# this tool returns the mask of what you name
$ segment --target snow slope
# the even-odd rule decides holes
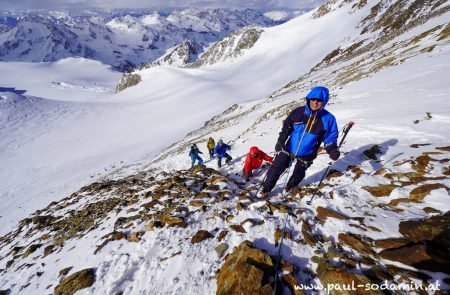
[[[264,97],[316,64],[335,46],[334,42],[347,37],[347,33],[357,24],[359,15],[333,25],[346,12],[340,12],[318,20],[311,20],[311,14],[306,14],[283,25],[267,30],[251,50],[235,62],[222,63],[199,69],[186,69],[171,67],[158,67],[139,71],[144,81],[134,87],[113,95],[107,95],[113,81],[118,76],[105,68],[97,70],[107,74],[85,75],[90,71],[84,60],[71,59],[55,63],[33,65],[2,63],[12,73],[11,77],[1,75],[1,85],[29,90],[29,95],[62,100],[95,100],[94,104],[75,104],[75,110],[80,108],[85,111],[69,111],[62,120],[54,120],[62,115],[58,110],[45,110],[51,114],[43,119],[39,117],[26,118],[19,132],[35,139],[31,141],[26,137],[15,142],[12,149],[2,141],[3,149],[8,149],[11,153],[0,155],[8,165],[2,167],[1,177],[6,181],[1,190],[3,198],[23,203],[17,196],[26,196],[35,202],[24,202],[19,212],[8,210],[10,203],[0,210],[4,223],[10,225],[1,228],[5,233],[15,222],[33,211],[75,189],[82,183],[103,174],[122,162],[129,165],[154,155],[164,147],[182,138],[186,133],[201,126],[203,122],[235,103]],[[332,24],[337,32],[329,41],[316,38],[316,34]],[[25,172],[19,172],[14,178],[9,172],[13,168],[18,171],[29,171],[30,165],[39,167],[39,173],[34,173],[24,180],[21,176]],[[12,122],[1,131],[13,137],[19,131]],[[98,94],[89,90],[99,89],[95,84],[104,85],[105,92]],[[67,77],[68,68],[77,68],[72,77]],[[86,169],[75,169],[66,163],[74,163]],[[83,75],[89,79],[79,79]],[[25,78],[17,79],[18,74]],[[279,45],[288,43],[289,47]],[[49,147],[48,141],[54,142]],[[55,174],[62,178],[55,179]],[[61,156],[52,157],[55,153]],[[64,93],[59,92],[63,87]]]

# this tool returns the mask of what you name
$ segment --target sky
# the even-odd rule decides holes
[[[0,0],[0,10],[17,9],[40,9],[51,8],[55,9],[62,8],[73,8],[96,7],[108,9],[117,8],[157,8],[180,7],[203,7],[240,8],[267,9],[286,8],[298,9],[301,8],[313,8],[325,2],[327,0],[247,0],[245,1],[239,0],[154,0],[150,1],[146,0],[130,0],[126,1],[120,0],[14,0]]]

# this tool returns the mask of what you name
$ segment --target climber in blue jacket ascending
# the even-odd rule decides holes
[[[340,155],[337,143],[338,134],[338,130],[335,117],[330,113],[324,109],[329,99],[329,92],[326,87],[318,86],[312,89],[306,97],[306,105],[294,109],[283,122],[283,126],[276,144],[275,149],[278,153],[272,165],[269,170],[261,192],[259,197],[266,197],[273,188],[281,175],[289,166],[294,159],[296,159],[295,167],[292,175],[287,183],[285,190],[287,192],[298,185],[305,176],[305,171],[312,163],[317,156],[318,150],[322,142],[327,152],[332,160],[337,160]]]
[[[220,168],[222,163],[221,162],[223,157],[227,158],[226,159],[226,163],[228,164],[232,159],[232,157],[226,152],[232,149],[231,148],[228,144],[223,143],[223,139],[219,139],[218,143],[217,144],[214,149],[214,154],[217,156],[218,160],[218,167]]]

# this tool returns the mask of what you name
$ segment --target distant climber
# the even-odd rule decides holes
[[[232,157],[226,152],[232,149],[231,148],[228,144],[223,143],[223,139],[219,139],[218,143],[217,144],[214,149],[214,153],[218,158],[218,165],[219,169],[222,165],[221,161],[225,156],[226,160],[226,164],[229,164],[232,159]]]
[[[278,154],[268,172],[266,179],[263,184],[263,189],[258,197],[266,197],[275,185],[282,173],[290,166],[292,161],[296,160],[296,162],[293,173],[286,185],[285,192],[289,192],[293,188],[297,186],[305,176],[305,172],[317,156],[320,145],[323,142],[326,151],[332,160],[336,160],[341,156],[337,145],[338,131],[335,117],[330,113],[324,109],[329,99],[329,91],[326,87],[318,86],[312,89],[306,96],[306,104],[293,110],[284,121],[275,149]]]
[[[189,155],[191,158],[191,168],[194,166],[196,161],[198,161],[198,164],[201,165],[203,164],[203,159],[198,155],[203,153],[197,148],[196,144],[193,144],[190,149]]]
[[[270,163],[271,163],[273,162],[273,158],[267,155],[266,153],[254,146],[255,147],[251,147],[249,152],[246,157],[244,167],[243,169],[245,181],[249,181],[249,179],[252,175],[252,170],[260,168],[264,160]]]
[[[211,160],[214,156],[214,153],[215,143],[214,139],[211,137],[209,137],[207,144],[207,146]]]

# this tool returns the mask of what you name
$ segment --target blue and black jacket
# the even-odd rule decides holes
[[[189,156],[194,159],[195,158],[199,157],[199,154],[202,154],[201,150],[200,152],[199,149],[195,146],[191,146],[190,153],[189,151]]]
[[[337,148],[338,130],[335,117],[330,113],[324,109],[329,99],[329,93],[327,88],[320,86],[316,86],[306,97],[306,105],[294,109],[284,121],[277,143],[276,150],[283,150],[296,157],[301,157],[310,161],[316,158],[320,146],[323,141],[325,148],[328,153]],[[322,100],[323,104],[321,109],[313,112],[309,106],[309,100],[314,98]]]
[[[220,158],[226,157],[225,156],[228,150],[231,150],[231,147],[228,145],[224,143],[221,146],[219,143],[215,146],[214,151],[214,153]]]

